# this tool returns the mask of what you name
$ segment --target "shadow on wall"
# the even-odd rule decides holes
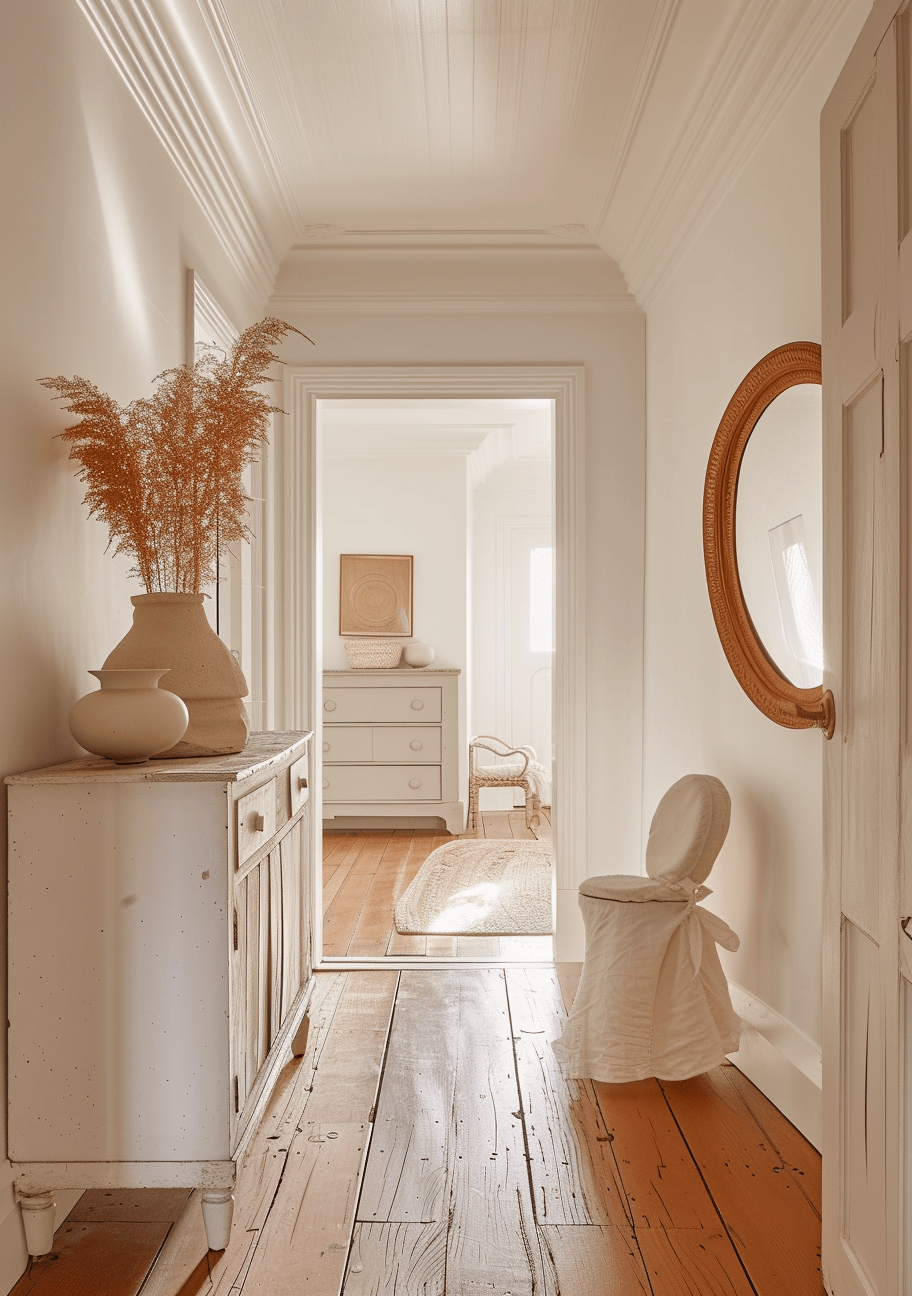
[[[779,919],[791,888],[787,865],[789,857],[784,816],[776,802],[776,789],[772,786],[759,788],[755,785],[743,785],[732,791],[733,816],[727,852],[731,861],[730,872],[743,897],[743,909],[735,925],[741,937],[741,947],[733,972],[733,979],[746,987],[756,987],[758,994],[769,1002],[787,1002],[788,963],[782,956],[788,946],[788,936]]]

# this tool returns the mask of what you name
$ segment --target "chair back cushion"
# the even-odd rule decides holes
[[[646,872],[652,878],[674,883],[688,877],[698,884],[706,879],[727,835],[730,819],[730,797],[720,779],[707,775],[689,774],[680,779],[665,793],[654,814],[650,830],[645,859]]]

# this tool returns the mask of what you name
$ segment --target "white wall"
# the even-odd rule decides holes
[[[384,249],[377,274],[373,251],[297,249],[290,251],[280,269],[270,311],[303,329],[315,342],[313,349],[291,336],[282,353],[291,366],[581,364],[585,370],[586,541],[587,709],[577,722],[585,728],[588,758],[586,848],[571,862],[578,878],[616,868],[635,868],[640,855],[640,774],[642,683],[644,449],[644,318],[633,306],[613,262],[587,248],[559,253],[568,266],[563,280],[553,274],[554,250],[523,249],[522,275],[515,256],[506,258],[508,291],[499,296],[500,252],[452,249],[440,260],[427,249]],[[582,938],[574,885],[559,900],[559,911],[568,914],[573,929],[557,934],[566,957],[582,958]],[[390,259],[398,260],[421,287],[402,300],[389,273]],[[545,285],[537,275],[539,261],[548,263]],[[316,284],[322,297],[319,309],[310,302]],[[554,292],[556,277],[565,292]]]
[[[472,707],[469,728],[473,734],[493,734],[510,741],[529,742],[528,734],[519,738],[505,730],[498,707],[498,690],[509,687],[509,667],[507,661],[499,662],[498,648],[503,632],[502,622],[508,601],[499,596],[498,568],[505,558],[498,550],[498,533],[506,523],[532,519],[551,519],[551,465],[547,460],[515,460],[500,467],[474,494],[473,521],[472,626]],[[507,808],[513,804],[512,794],[491,789],[483,794],[482,808]],[[539,752],[547,760],[550,754]]]
[[[822,733],[779,729],[752,706],[730,671],[713,625],[703,568],[701,522],[704,473],[713,436],[731,395],[750,368],[768,351],[791,340],[820,340],[819,112],[869,7],[863,0],[854,5],[809,69],[786,108],[647,311],[647,520],[644,747],[644,824],[667,787],[685,772],[711,772],[725,781],[733,800],[731,832],[710,880],[716,894],[709,903],[742,935],[740,952],[723,956],[728,975],[785,1020],[797,1049],[801,1039],[821,1040]],[[816,1113],[786,1109],[796,1123],[819,1121],[819,1093]]]
[[[435,647],[435,666],[454,666],[467,671],[467,456],[433,455],[332,458],[327,447],[323,461],[323,667],[330,669],[349,668],[339,631],[339,556],[343,553],[410,554],[414,558],[412,636]]]
[[[0,482],[3,565],[0,580],[0,618],[6,630],[0,650],[0,774],[13,773],[82,754],[68,733],[67,716],[74,701],[93,686],[86,669],[97,667],[130,625],[129,594],[142,591],[125,577],[127,563],[104,553],[108,538],[102,525],[88,520],[64,445],[52,439],[68,422],[35,380],[43,375],[85,375],[123,402],[149,391],[153,375],[185,358],[185,270],[193,265],[240,326],[261,315],[262,303],[247,299],[154,135],[72,0],[32,0],[3,6],[0,39],[2,222],[2,344],[0,348],[0,434],[4,469]],[[8,1291],[24,1268],[26,1257],[18,1209],[14,1210],[8,1164],[0,1160],[0,1291]],[[6,860],[5,815],[0,815],[0,859]],[[5,1076],[0,1087],[0,1105],[5,1111]],[[4,936],[0,968],[6,967]]]

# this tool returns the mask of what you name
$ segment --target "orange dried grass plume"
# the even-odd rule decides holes
[[[270,414],[282,412],[257,388],[267,380],[269,366],[277,359],[273,349],[287,332],[301,332],[277,318],[269,317],[242,332],[227,354],[215,347],[203,348],[193,367],[173,367],[156,376],[154,394],[123,407],[85,378],[40,378],[81,421],[59,435],[71,444],[70,457],[81,465],[77,475],[85,484],[89,512],[107,525],[115,553],[127,553],[136,560],[131,573],[139,576],[148,592],[196,592],[216,578],[219,553],[229,543],[249,537],[242,477],[245,467],[255,461],[267,436]]]

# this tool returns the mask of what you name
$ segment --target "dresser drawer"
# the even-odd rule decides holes
[[[373,731],[373,761],[380,763],[441,763],[441,730],[435,727],[397,726],[386,728],[377,727]]]
[[[437,687],[396,687],[384,688],[359,687],[341,688],[324,688],[323,714],[325,723],[406,723],[413,722],[440,723],[442,714],[441,689]]]
[[[369,762],[373,759],[372,740],[372,730],[368,727],[337,727],[326,725],[323,731],[323,762]]]
[[[323,797],[325,803],[348,802],[392,802],[433,801],[441,799],[441,771],[439,766],[423,766],[414,764],[407,766],[357,765],[324,767]]]
[[[309,800],[309,773],[308,756],[306,752],[289,767],[289,784],[291,812],[292,816]]]
[[[276,787],[274,778],[236,801],[237,843],[237,865],[241,865],[272,837],[276,830]]]

